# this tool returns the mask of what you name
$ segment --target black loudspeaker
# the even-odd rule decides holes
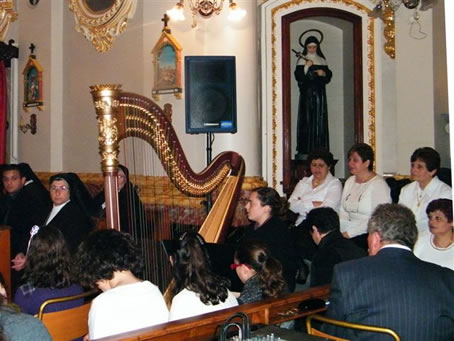
[[[185,101],[186,123],[186,133],[237,133],[236,106],[236,79],[235,56],[185,56],[185,86],[186,90]]]

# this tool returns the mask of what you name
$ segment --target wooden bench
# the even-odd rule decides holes
[[[305,316],[318,312],[326,310],[326,308],[322,308],[309,311],[299,311],[298,306],[302,301],[313,298],[318,298],[327,299],[329,294],[329,286],[327,285],[289,294],[281,298],[264,300],[259,302],[251,303],[215,312],[184,319],[161,324],[146,328],[100,339],[97,340],[107,341],[118,340],[128,341],[139,340],[143,341],[148,340],[186,341],[197,340],[212,340],[217,338],[220,326],[233,314],[239,312],[246,313],[249,317],[251,325],[273,325]]]

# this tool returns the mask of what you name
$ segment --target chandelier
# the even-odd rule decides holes
[[[208,18],[213,14],[219,15],[222,10],[224,0],[186,0],[187,3],[189,3],[189,8],[192,13],[193,19],[198,14],[204,18]],[[179,0],[177,4],[170,10],[166,11],[172,21],[181,21],[185,19],[184,14],[184,0]],[[241,19],[246,15],[246,11],[238,6],[233,0],[229,0],[229,6],[230,12],[228,18],[233,21],[237,21]]]
[[[423,39],[427,36],[421,29],[421,25],[419,21],[419,15],[418,10],[424,11],[432,8],[437,0],[375,0],[373,1],[376,5],[369,14],[371,17],[383,19],[384,25],[384,29],[385,43],[384,47],[385,51],[391,58],[395,59],[395,12],[399,9],[402,4],[408,9],[415,10],[410,20],[411,25],[409,35],[415,39]],[[414,25],[418,27],[418,32],[419,36],[415,36],[413,30]]]
[[[385,7],[389,7],[393,12],[397,11],[402,4],[408,9],[416,9],[420,4],[419,10],[424,11],[432,8],[434,4],[437,0],[374,0],[376,5],[372,11],[371,16],[378,17],[382,18],[382,13]]]

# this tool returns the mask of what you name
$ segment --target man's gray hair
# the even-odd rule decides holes
[[[417,230],[415,217],[411,210],[402,205],[396,204],[381,204],[375,209],[368,223],[368,232],[371,233],[377,232],[380,234],[382,242],[394,243],[401,244],[413,249],[418,236],[418,230]]]

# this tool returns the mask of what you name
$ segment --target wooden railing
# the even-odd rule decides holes
[[[9,298],[11,298],[11,266],[10,243],[10,227],[8,226],[0,225],[0,272],[3,276],[5,280],[7,293]]]
[[[325,310],[326,308],[315,309],[308,311],[300,311],[297,306],[303,301],[313,298],[327,299],[329,294],[329,286],[322,286],[302,291],[289,294],[281,298],[271,299],[239,306],[215,312],[184,319],[161,324],[151,327],[112,336],[100,339],[97,341],[108,341],[117,340],[128,341],[139,340],[143,341],[148,340],[184,341],[201,340],[211,340],[216,339],[219,332],[220,327],[229,317],[235,313],[240,312],[246,313],[249,317],[251,325],[273,325],[305,316]]]

